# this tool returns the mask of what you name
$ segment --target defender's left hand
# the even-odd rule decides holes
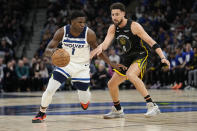
[[[124,70],[125,70],[129,69],[125,66],[121,64],[114,64],[110,66],[114,67],[113,68],[119,71]]]
[[[169,70],[170,68],[170,62],[165,58],[164,58],[160,61],[163,63],[167,65]]]

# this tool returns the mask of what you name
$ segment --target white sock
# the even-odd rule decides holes
[[[40,107],[40,111],[44,113],[46,113],[47,107],[44,108]]]
[[[91,97],[91,93],[90,93],[89,89],[86,91],[78,90],[79,101],[84,104],[86,104],[90,101]]]
[[[42,97],[41,106],[44,107],[48,107],[52,100],[52,96],[55,94],[56,90],[60,87],[61,83],[57,81],[52,78],[50,78],[46,91],[43,93]]]

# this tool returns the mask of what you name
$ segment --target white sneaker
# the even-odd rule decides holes
[[[121,110],[117,111],[115,107],[113,105],[112,108],[111,112],[109,112],[109,113],[104,115],[103,118],[106,119],[120,118],[124,118],[124,114],[123,109],[121,106]]]
[[[152,117],[157,115],[160,114],[160,110],[158,106],[157,107],[156,103],[150,102],[148,103],[147,104],[147,109],[148,107],[147,113],[144,114],[146,118],[147,117]]]

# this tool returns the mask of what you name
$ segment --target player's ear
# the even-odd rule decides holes
[[[122,12],[124,17],[125,17],[125,13],[126,14],[123,10]]]
[[[71,26],[74,22],[74,20],[71,20],[70,22]]]

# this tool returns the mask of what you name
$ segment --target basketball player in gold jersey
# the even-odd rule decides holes
[[[144,41],[158,54],[161,59],[161,62],[165,64],[170,68],[170,63],[165,57],[160,47],[144,30],[142,26],[138,23],[134,21],[125,18],[125,6],[121,3],[113,3],[110,8],[113,24],[109,28],[106,36],[104,41],[91,53],[91,59],[95,54],[99,55],[109,47],[113,39],[115,39],[117,44],[121,47],[122,51],[120,56],[122,60],[121,64],[125,65],[128,69],[120,71],[116,70],[114,74],[108,83],[108,87],[114,104],[112,107],[112,111],[105,115],[104,116],[105,119],[117,118],[124,117],[123,109],[120,104],[119,97],[119,91],[118,87],[121,83],[127,79],[129,79],[144,98],[146,100],[148,109],[144,116],[149,117],[154,116],[160,113],[158,106],[152,100],[142,80],[143,75],[146,68],[149,52],[144,45],[143,42]]]

